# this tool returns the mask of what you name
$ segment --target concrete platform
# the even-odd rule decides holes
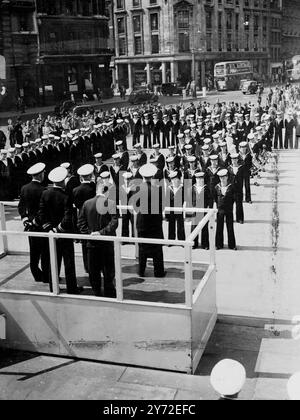
[[[291,373],[300,369],[300,358],[295,356],[300,350],[300,342],[292,339],[292,327],[289,323],[273,324],[256,321],[253,327],[253,320],[223,318],[217,325],[196,372],[195,377],[178,373],[113,365],[36,355],[29,353],[0,351],[0,399],[17,400],[15,399],[27,400],[40,399],[45,400],[64,399],[99,400],[141,400],[145,399],[162,400],[217,400],[219,397],[211,387],[209,379],[211,371],[216,363],[226,357],[234,358],[245,365],[247,376],[246,384],[240,396],[241,400],[287,400],[286,385]]]

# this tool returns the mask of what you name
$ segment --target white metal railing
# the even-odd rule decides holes
[[[192,249],[196,237],[200,234],[208,222],[209,224],[210,250],[210,260],[208,264],[208,269],[204,277],[207,279],[216,266],[215,244],[216,214],[216,210],[212,209],[208,209],[169,207],[165,208],[166,212],[175,212],[187,214],[201,213],[206,214],[195,229],[185,241],[153,239],[149,238],[105,236],[95,236],[76,234],[44,233],[36,232],[12,231],[7,230],[5,207],[18,207],[18,202],[0,202],[0,227],[1,225],[0,236],[2,238],[3,250],[3,256],[9,254],[8,236],[16,236],[42,238],[48,238],[49,244],[51,271],[53,293],[51,294],[58,296],[60,292],[59,278],[56,247],[56,240],[61,239],[82,240],[108,242],[113,242],[114,246],[116,294],[116,300],[120,302],[124,301],[123,288],[121,247],[123,242],[135,244],[137,250],[139,244],[147,244],[167,246],[182,246],[184,250],[185,294],[185,306],[190,309],[193,304],[193,272]],[[119,210],[134,210],[129,206],[118,206]],[[197,293],[198,287],[194,294]]]

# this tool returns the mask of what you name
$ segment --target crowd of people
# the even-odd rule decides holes
[[[69,116],[63,119],[39,116],[34,122],[12,127],[9,148],[0,150],[0,201],[19,199],[19,211],[26,229],[43,232],[74,233],[115,236],[121,219],[122,225],[122,237],[134,236],[163,239],[163,217],[168,222],[168,239],[186,240],[184,212],[172,211],[172,208],[218,208],[216,246],[218,250],[224,248],[224,225],[226,221],[229,249],[237,250],[233,219],[242,225],[245,220],[244,203],[252,204],[251,177],[258,186],[258,178],[272,156],[272,150],[298,148],[299,86],[288,86],[284,89],[276,88],[268,94],[265,105],[248,102],[243,104],[219,102],[213,105],[207,102],[161,106],[146,105],[136,109],[114,109],[110,112],[87,113],[84,117]],[[95,295],[115,297],[114,280],[114,246],[108,241],[82,241],[83,262]],[[30,238],[31,270],[36,281],[49,283],[52,290],[48,243],[45,239]],[[77,285],[73,241],[60,239],[57,248],[59,266],[64,258],[68,293],[81,293]],[[163,246],[157,245],[139,245],[139,276],[144,277],[148,258],[153,258],[155,276],[164,278]],[[208,224],[196,240],[193,248],[209,249]],[[131,210],[118,210],[118,206],[133,203],[136,196],[137,223]],[[194,231],[203,215],[188,214]],[[154,197],[158,197],[158,210],[154,213],[150,204]],[[141,202],[147,200],[146,212],[141,210]],[[105,279],[101,290],[101,274]]]

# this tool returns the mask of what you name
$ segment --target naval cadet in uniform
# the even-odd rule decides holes
[[[145,182],[141,184],[139,193],[142,198],[137,204],[139,207],[137,218],[137,232],[139,238],[163,239],[163,201],[160,188],[151,184],[157,172],[157,166],[150,164],[146,164],[139,170]],[[154,275],[161,278],[167,276],[164,267],[163,247],[159,244],[155,245],[143,244],[139,244],[139,276],[144,277],[148,258],[152,258],[154,266]]]

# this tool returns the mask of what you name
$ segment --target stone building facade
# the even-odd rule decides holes
[[[200,87],[213,77],[214,66],[216,62],[236,60],[250,60],[254,66],[254,71],[263,77],[271,73],[271,69],[277,67],[280,53],[280,37],[271,34],[280,31],[281,25],[282,7],[281,0],[114,0],[115,32],[115,82],[131,89],[135,86],[144,85],[153,85],[168,82],[178,82],[183,85],[194,78]]]
[[[90,96],[99,90],[108,95],[111,82],[110,60],[113,53],[108,44],[109,36],[109,19],[106,14],[106,0],[0,0],[0,54],[6,58],[9,95],[6,99],[6,105],[11,106],[18,96],[22,96],[27,106],[53,104],[73,96],[80,99],[85,91]]]
[[[292,59],[293,56],[300,55],[300,2],[297,0],[283,0],[283,12],[282,35],[282,57],[284,61],[288,61]]]
[[[18,96],[26,97],[28,101],[28,105],[35,105],[38,90],[37,79],[37,70],[36,65],[38,49],[38,32],[35,17],[35,13],[36,9],[34,0],[12,1],[6,1],[0,0],[0,55],[5,58],[6,72],[6,94],[1,106],[5,108],[16,104]]]

